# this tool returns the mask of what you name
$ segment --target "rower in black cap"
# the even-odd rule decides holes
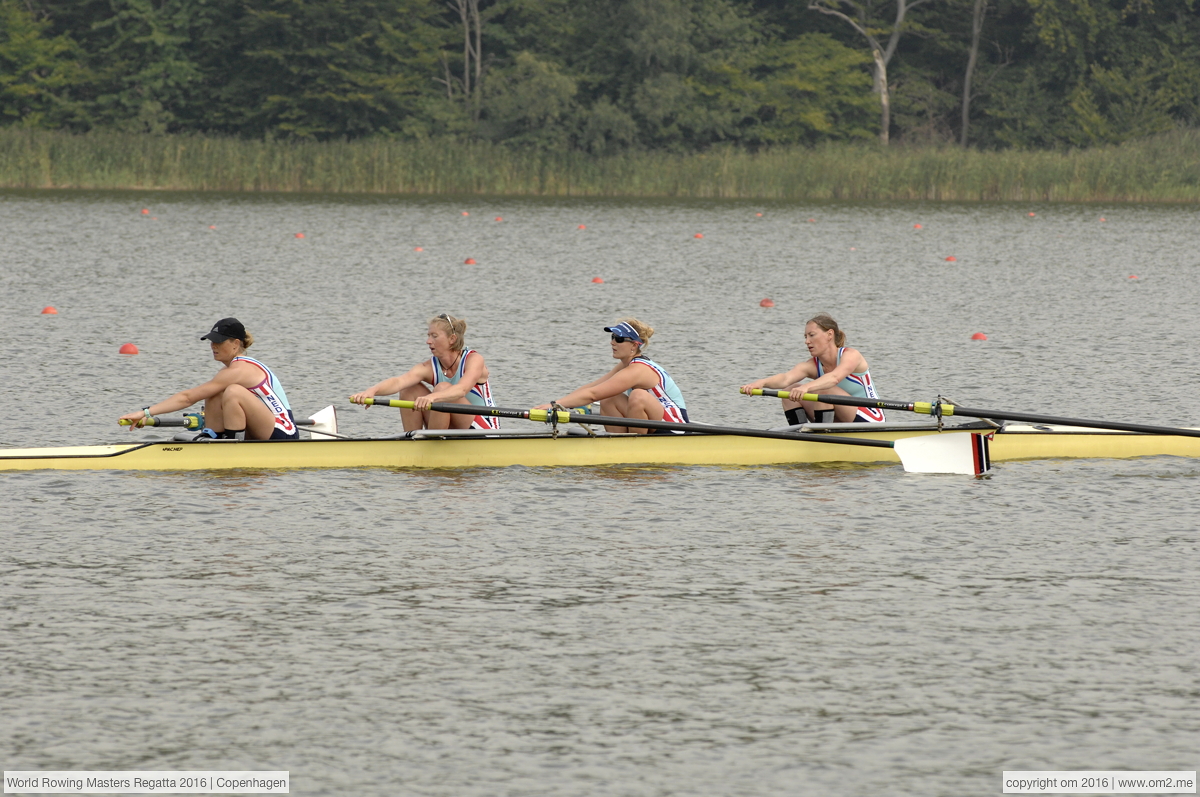
[[[209,341],[214,359],[225,365],[210,381],[124,416],[120,420],[130,421],[130,428],[143,425],[150,416],[185,409],[200,401],[205,401],[205,427],[197,437],[232,438],[244,430],[246,439],[256,440],[277,439],[298,439],[298,432],[285,391],[273,372],[264,364],[245,355],[254,338],[237,318],[224,318],[215,323],[211,330],[199,338]]]

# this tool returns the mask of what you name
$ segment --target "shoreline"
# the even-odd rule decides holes
[[[406,141],[379,138],[328,142],[272,142],[197,135],[148,136],[103,132],[74,134],[13,128],[0,128],[0,189],[179,191],[388,195],[440,195],[836,201],[848,200],[992,202],[1003,201],[1200,204],[1200,130],[1181,130],[1116,146],[1070,151],[975,151],[954,146],[881,148],[870,144],[782,147],[754,152],[730,148],[697,153],[630,152],[603,157],[574,152],[518,151],[487,143],[450,140]]]

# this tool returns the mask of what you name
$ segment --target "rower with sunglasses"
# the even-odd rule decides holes
[[[612,357],[620,361],[605,375],[582,386],[553,403],[563,407],[577,408],[599,400],[601,415],[643,420],[659,420],[682,423],[690,422],[681,391],[663,368],[642,354],[655,330],[635,319],[627,318],[603,330],[611,333]],[[613,433],[647,433],[644,429],[621,426],[605,426],[606,430]],[[541,405],[544,410],[552,405]]]
[[[350,396],[352,402],[362,404],[365,399],[381,395],[399,394],[400,399],[414,402],[415,409],[400,409],[404,431],[424,429],[499,429],[499,419],[484,415],[453,414],[433,411],[429,407],[432,402],[448,402],[481,406],[495,406],[489,383],[489,371],[482,355],[464,347],[464,336],[467,326],[465,320],[443,313],[429,321],[426,343],[431,353],[430,358],[417,364],[405,374],[387,379],[368,389]]]

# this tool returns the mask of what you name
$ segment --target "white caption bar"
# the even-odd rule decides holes
[[[1197,771],[1004,771],[1003,776],[1003,794],[1165,794],[1170,793],[1197,794]]]
[[[4,771],[4,794],[11,794],[232,794],[290,794],[290,771]]]

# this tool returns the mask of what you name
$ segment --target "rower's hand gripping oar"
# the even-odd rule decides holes
[[[913,472],[978,474],[983,472],[972,465],[969,471],[962,457],[949,457],[942,453],[945,443],[940,446],[934,445],[932,455],[928,447],[911,446],[909,439],[894,441],[871,439],[840,438],[825,434],[798,433],[646,420],[538,409],[521,410],[443,402],[432,402],[427,409],[440,412],[521,419],[540,422],[597,424],[715,435],[730,435],[838,445],[852,445],[895,449],[907,471]],[[416,409],[413,401],[367,398],[360,402],[368,406],[382,406],[406,409]]]
[[[895,441],[895,447],[907,472],[950,473],[981,476],[990,470],[990,435],[968,432],[942,432],[903,438]],[[854,397],[805,393],[803,400],[837,405],[911,411],[937,415],[937,407],[953,407],[953,405],[914,402],[906,404],[892,401],[858,399]],[[752,389],[749,395],[786,399],[790,399],[791,393],[784,390]]]
[[[295,419],[296,425],[311,433],[314,437],[337,436],[337,425],[336,410],[333,405],[329,405],[306,419]],[[144,419],[142,426],[147,427],[179,427],[189,430],[198,430],[204,427],[204,420],[202,415],[198,413],[187,413],[179,418],[170,418],[158,416],[151,416]],[[118,422],[123,426],[132,426],[133,422],[123,419]]]
[[[805,393],[803,400],[846,406],[856,406],[905,411],[937,416],[960,416],[1034,423],[1150,434],[1200,437],[1200,430],[1174,427],[1081,419],[1031,413],[969,408],[941,402],[901,402],[866,399],[845,396]],[[789,391],[755,389],[750,394],[786,399],[790,397]]]

